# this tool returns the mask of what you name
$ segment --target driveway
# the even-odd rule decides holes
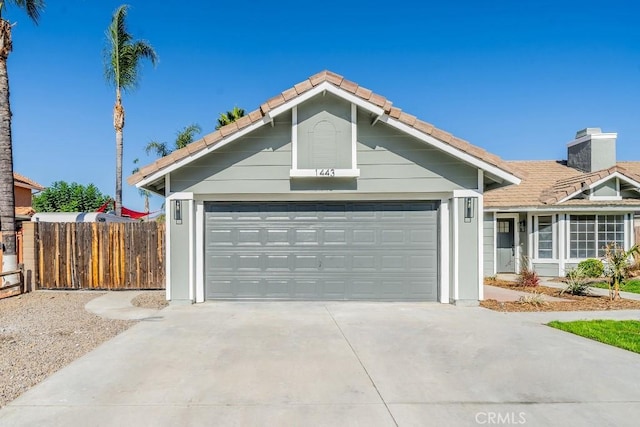
[[[640,355],[614,348],[543,326],[542,322],[556,318],[587,317],[589,313],[504,314],[475,307],[456,307],[431,303],[360,303],[282,302],[260,303],[219,302],[187,306],[172,306],[160,312],[160,317],[145,320],[63,369],[0,411],[0,425],[118,426],[313,425],[391,426],[524,424],[529,425],[636,425],[640,414]],[[638,318],[637,312],[617,312],[595,316]]]

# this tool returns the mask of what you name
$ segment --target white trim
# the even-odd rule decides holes
[[[295,170],[298,168],[298,123],[297,110],[297,106],[292,107],[292,146],[291,150],[292,154],[292,169]]]
[[[611,179],[616,178],[625,182],[635,187],[640,187],[640,182],[635,181],[616,171],[613,173],[593,183],[588,186],[568,195],[556,203],[559,204],[571,199],[577,195],[588,189],[590,190],[593,189],[599,185],[611,180]],[[621,198],[606,198],[602,199],[598,198],[590,198],[592,200],[621,200]],[[618,185],[619,187],[619,181],[617,181]]]
[[[331,93],[375,114],[380,115],[384,114],[384,110],[365,100],[331,84],[331,83],[324,81],[317,86],[302,94],[269,111],[266,115],[271,118],[274,118],[280,114],[287,111],[292,107],[302,103],[325,91]]]
[[[617,133],[599,133],[595,134],[588,134],[579,138],[573,140],[567,143],[567,148],[571,147],[590,140],[599,139],[608,139],[617,138]]]
[[[351,105],[351,149],[352,147],[351,156],[351,170],[358,170],[357,155],[357,139],[358,135],[357,118],[357,105],[353,103]]]
[[[449,280],[450,266],[450,236],[449,199],[442,199],[441,201],[439,214],[440,218],[440,275],[439,285],[440,297],[440,303],[450,303],[449,288],[450,284]]]
[[[588,200],[595,201],[618,201],[622,200],[622,196],[598,196],[590,195]]]
[[[561,214],[557,214],[558,218],[558,252],[557,256],[559,264],[559,274],[562,275],[566,274],[565,269],[565,261],[567,253],[567,240],[568,236],[566,220],[566,214],[562,213]]]
[[[205,232],[204,227],[204,202],[198,199],[195,203],[195,302],[197,303],[204,302],[205,299],[204,294],[204,241]]]
[[[624,228],[625,226],[624,232],[625,230],[624,237],[624,249],[627,250],[632,246],[632,236],[631,238],[632,233],[630,232],[633,228],[632,219],[630,222],[629,218],[630,214],[625,214],[624,217]]]
[[[476,190],[472,189],[462,189],[458,190],[453,190],[453,197],[456,198],[463,198],[467,197],[476,198],[482,195],[481,194],[481,193]]]
[[[636,205],[606,206],[592,206],[594,205],[578,206],[573,205],[565,206],[553,206],[541,208],[531,207],[496,208],[485,208],[486,212],[504,213],[529,211],[534,212],[557,212],[555,213],[565,212],[569,213],[576,212],[590,212],[599,213],[603,211],[606,212],[613,212],[622,211],[627,212],[640,210],[640,203]]]
[[[188,252],[188,269],[189,271],[188,276],[189,300],[193,302],[195,299],[195,270],[196,266],[195,255],[195,218],[194,199],[188,200],[187,205],[189,209],[189,224],[188,231],[189,229],[188,243],[189,247]]]
[[[465,162],[482,169],[512,184],[520,184],[521,179],[495,166],[491,165],[452,146],[403,123],[385,114],[381,118],[382,121],[408,134]]]
[[[628,247],[632,247],[639,242],[635,242],[635,235],[634,218],[634,214],[630,213],[629,216],[629,224],[630,246]]]
[[[477,201],[477,213],[476,211],[478,234],[478,291],[478,300],[484,300],[484,252],[483,254],[484,246],[483,242],[484,232],[484,215],[481,209],[483,202],[483,196],[479,195]]]
[[[335,178],[356,177],[360,176],[360,169],[346,169],[324,168],[320,168],[316,169],[290,169],[290,178],[311,178],[328,179]],[[331,175],[321,175],[319,171],[331,171]]]
[[[459,299],[459,274],[458,270],[459,258],[459,229],[458,206],[458,199],[453,197],[452,202],[452,209],[451,209],[453,221],[453,234],[452,239],[454,255],[453,254],[453,265],[452,278],[454,290],[453,300],[456,301]]]
[[[271,202],[286,201],[347,201],[351,200],[374,201],[397,200],[419,200],[417,201],[431,200],[435,201],[451,197],[451,192],[417,193],[404,192],[402,193],[359,193],[351,191],[316,191],[314,192],[308,192],[282,193],[278,194],[270,193],[254,193],[202,194],[195,195],[195,199],[206,201],[218,201],[222,202],[235,201],[267,201]]]
[[[484,170],[478,169],[477,173],[478,185],[477,189],[479,194],[476,202],[477,206],[476,212],[477,216],[478,238],[478,283],[478,300],[484,300],[484,211],[482,210],[483,202],[484,176]]]
[[[526,218],[527,245],[527,261],[529,269],[533,268],[532,264],[533,252],[533,214],[528,211]],[[519,232],[519,226],[518,229]]]
[[[223,137],[220,141],[184,158],[173,164],[165,167],[153,173],[140,181],[141,182],[136,183],[136,187],[140,188],[183,166],[212,152],[217,150],[257,129],[270,122],[270,120],[266,117],[261,120],[250,125],[232,134],[227,137]]]
[[[493,259],[493,270],[492,274],[495,275],[497,274],[497,215],[495,212],[491,212],[492,216],[493,228],[493,250],[494,254]]]
[[[171,301],[171,212],[170,203],[165,202],[165,266],[165,276],[166,300]],[[170,183],[170,174],[166,174],[164,177],[165,181],[165,197],[169,197]]]
[[[193,192],[177,192],[172,194],[171,194],[166,197],[166,200],[193,200],[194,196]]]

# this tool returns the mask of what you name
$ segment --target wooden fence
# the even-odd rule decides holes
[[[35,272],[35,285],[39,289],[163,289],[165,285],[165,225],[153,222],[119,223],[48,223],[40,222],[35,224],[34,232]]]

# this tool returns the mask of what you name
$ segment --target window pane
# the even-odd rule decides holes
[[[552,258],[553,254],[553,237],[552,216],[539,216],[538,219],[538,258],[547,259]]]
[[[570,215],[570,258],[588,258],[596,256],[596,215]]]
[[[605,246],[611,244],[621,248],[624,247],[624,215],[598,215],[597,219],[598,225],[598,240],[597,244],[598,252],[598,256],[604,256]]]

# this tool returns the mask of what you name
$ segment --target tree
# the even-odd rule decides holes
[[[244,109],[238,108],[236,105],[232,110],[225,113],[221,113],[218,119],[218,123],[215,129],[217,130],[224,126],[234,122],[245,115]]]
[[[200,133],[202,128],[197,124],[190,124],[177,133],[173,148],[169,146],[167,142],[150,141],[145,148],[145,152],[148,154],[154,153],[159,157],[163,157],[168,155],[175,150],[183,148],[190,143],[194,141],[196,135]]]
[[[74,182],[70,184],[63,181],[57,181],[51,186],[39,193],[33,196],[33,207],[36,212],[94,212],[100,207],[108,201],[111,197],[102,194],[98,188],[92,184],[85,186]]]
[[[619,293],[620,287],[624,285],[629,276],[632,265],[631,259],[635,256],[640,255],[640,246],[635,245],[626,251],[622,248],[618,247],[614,242],[605,247],[605,252],[604,256],[605,262],[605,275],[609,280],[609,295],[611,300],[619,299]]]
[[[116,9],[112,17],[111,22],[106,32],[107,40],[107,46],[105,50],[105,79],[114,86],[116,91],[116,100],[113,114],[114,126],[116,134],[116,180],[115,203],[116,215],[121,216],[122,202],[122,168],[123,146],[123,130],[125,123],[125,113],[122,103],[122,92],[128,92],[133,90],[138,86],[140,73],[141,59],[148,59],[154,67],[158,61],[158,57],[154,49],[147,41],[141,40],[134,41],[133,36],[127,31],[126,20],[129,5],[122,5]]]
[[[2,233],[3,259],[2,271],[12,271],[17,270],[15,207],[12,144],[10,96],[7,63],[8,57],[12,50],[12,24],[4,18],[4,13],[8,3],[23,10],[36,25],[45,6],[43,0],[8,0],[0,2],[0,224],[0,228]],[[11,284],[18,283],[19,279],[17,275],[5,276],[6,281]]]

